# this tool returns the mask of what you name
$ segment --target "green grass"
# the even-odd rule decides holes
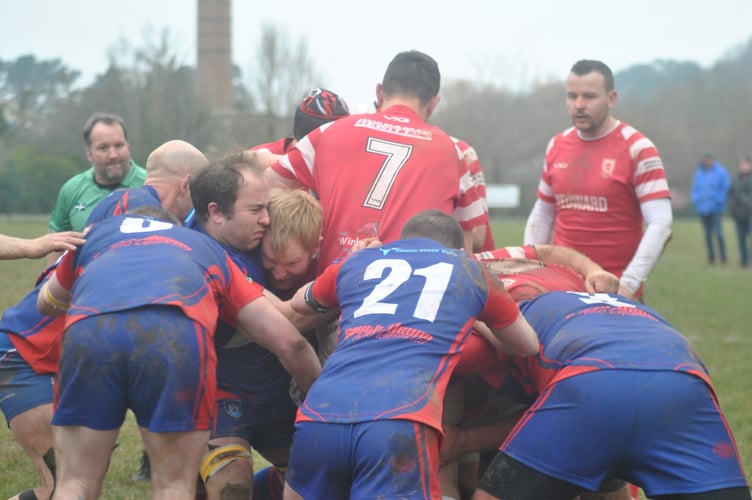
[[[646,302],[661,313],[696,344],[708,367],[715,383],[719,399],[733,431],[749,478],[752,465],[752,362],[752,269],[741,270],[738,265],[735,235],[729,221],[725,227],[729,252],[729,265],[723,266],[707,266],[699,222],[693,219],[675,221],[673,238],[646,286]],[[149,496],[149,486],[131,479],[137,470],[142,447],[133,419],[130,415],[120,434],[119,446],[113,453],[110,469],[105,483],[102,497],[108,499],[141,499]],[[0,499],[37,485],[36,473],[6,426],[0,428]],[[14,304],[31,289],[35,276],[43,267],[42,260],[0,261],[0,309]],[[38,236],[47,231],[44,219],[4,218],[0,220],[0,233],[27,237]],[[517,245],[522,239],[524,221],[518,219],[494,220],[494,233],[497,246]],[[263,466],[263,461],[257,458],[257,465]]]

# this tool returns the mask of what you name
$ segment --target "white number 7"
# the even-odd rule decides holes
[[[363,204],[366,207],[378,209],[382,209],[391,190],[397,175],[410,156],[413,148],[412,146],[369,137],[366,148],[366,151],[387,156],[386,157],[379,171]]]
[[[427,267],[414,270],[407,261],[399,259],[382,259],[373,262],[367,267],[364,273],[364,280],[382,279],[353,314],[355,318],[370,314],[395,314],[398,304],[383,301],[401,285],[407,281],[414,275],[424,277],[425,281],[418,299],[413,316],[430,322],[434,321],[449,283],[454,265],[447,263],[438,263]]]

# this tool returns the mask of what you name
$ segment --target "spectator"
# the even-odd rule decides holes
[[[752,157],[746,156],[740,160],[738,176],[733,181],[730,188],[728,197],[729,201],[729,211],[735,223],[739,248],[740,260],[741,267],[747,267],[749,262],[750,242],[752,239]]]
[[[696,212],[699,216],[703,227],[708,263],[713,265],[716,261],[715,243],[716,241],[721,264],[726,264],[727,260],[726,248],[723,227],[723,218],[726,208],[727,195],[731,184],[730,177],[725,167],[716,159],[712,153],[705,153],[702,158],[696,170],[691,188],[691,200],[695,207]]]
[[[84,126],[83,135],[86,156],[91,165],[89,169],[70,178],[61,188],[49,221],[49,232],[72,231],[82,231],[89,214],[99,201],[116,189],[139,187],[143,185],[147,172],[132,160],[125,124],[122,118],[115,114],[95,112],[88,119]],[[60,254],[56,253],[48,255],[47,264],[54,262]]]
[[[309,387],[321,368],[310,345],[264,296],[262,287],[250,282],[214,240],[174,224],[172,216],[159,207],[141,207],[145,215],[113,216],[92,227],[86,243],[77,252],[65,254],[54,274],[39,292],[38,307],[43,314],[68,314],[58,380],[59,398],[53,419],[56,457],[59,465],[56,496],[98,498],[115,440],[128,408],[133,410],[150,458],[154,498],[194,498],[199,465],[206,448],[216,387],[213,335],[219,317],[276,355],[304,389]]]
[[[349,115],[349,109],[345,101],[335,93],[325,89],[315,88],[303,100],[295,110],[293,122],[293,134],[273,142],[257,145],[250,149],[256,151],[265,150],[276,155],[284,155],[302,138],[316,128],[327,123]]]
[[[312,131],[284,156],[266,171],[272,187],[303,188],[314,191],[321,200],[324,213],[323,238],[317,273],[336,259],[348,253],[359,240],[376,237],[387,243],[398,239],[401,228],[410,216],[430,208],[437,208],[456,217],[466,231],[466,248],[470,251],[472,244],[471,232],[474,227],[485,224],[487,219],[470,176],[457,148],[448,135],[438,128],[425,123],[439,103],[440,74],[437,63],[429,56],[417,51],[397,53],[388,66],[382,82],[376,86],[378,112],[341,118]]]
[[[612,116],[611,111],[617,100],[613,75],[609,67],[601,61],[581,60],[573,65],[566,83],[566,104],[573,126],[552,138],[547,148],[536,202],[527,220],[524,236],[524,244],[554,244],[573,248],[585,254],[607,270],[620,277],[622,294],[629,297],[643,297],[642,285],[653,269],[671,235],[672,215],[669,190],[662,161],[654,144],[637,130]]]

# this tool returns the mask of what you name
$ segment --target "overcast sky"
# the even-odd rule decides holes
[[[694,61],[706,67],[752,38],[752,0],[634,0],[619,2],[600,0],[561,1],[557,0],[466,0],[459,2],[411,0],[318,0],[233,0],[233,61],[247,74],[255,60],[261,25],[273,24],[288,34],[293,42],[305,38],[315,65],[325,80],[317,83],[337,92],[348,101],[353,111],[366,111],[388,62],[399,51],[418,48],[437,59],[444,80],[464,78],[518,88],[536,80],[564,79],[572,63],[581,58],[601,59],[617,71],[637,63],[647,63],[659,59]],[[139,47],[147,31],[157,32],[167,26],[184,63],[195,65],[197,0],[0,0],[0,60],[12,60],[29,52],[40,59],[59,58],[68,66],[83,72],[81,83],[87,84],[107,67],[106,53],[122,37]]]

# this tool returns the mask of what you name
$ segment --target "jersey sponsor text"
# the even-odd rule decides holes
[[[580,194],[570,194],[567,193],[555,195],[556,203],[558,209],[570,209],[595,212],[608,212],[608,201],[606,197],[600,196]]]

